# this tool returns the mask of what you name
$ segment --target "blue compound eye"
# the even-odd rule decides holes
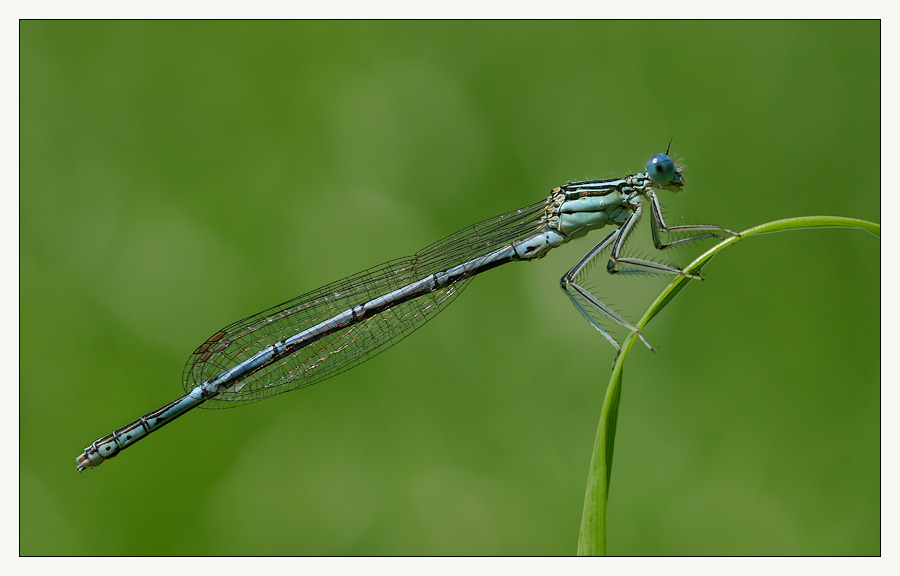
[[[648,176],[656,183],[663,186],[670,183],[673,179],[675,174],[675,165],[671,158],[665,154],[660,153],[655,155],[649,160],[646,168]]]

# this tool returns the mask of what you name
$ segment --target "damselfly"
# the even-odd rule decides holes
[[[649,200],[653,243],[659,250],[724,234],[737,235],[729,229],[710,225],[666,226],[656,192],[657,188],[677,192],[684,184],[682,173],[666,152],[653,155],[644,172],[620,178],[574,182],[554,188],[549,197],[535,204],[474,224],[406,258],[395,259],[330,284],[232,324],[216,332],[190,355],[182,375],[186,395],[95,441],[77,459],[77,471],[95,466],[197,406],[218,407],[238,406],[314,384],[364,362],[408,335],[446,306],[475,275],[509,262],[540,259],[550,250],[593,230],[613,225],[614,229],[561,278],[561,288],[585,319],[619,351],[620,345],[599,320],[603,319],[637,335],[647,347],[653,349],[636,327],[583,287],[582,271],[603,251],[609,247],[608,273],[661,273],[692,277],[676,266],[623,255],[623,246],[643,213],[642,199]],[[698,233],[664,243],[661,233]]]

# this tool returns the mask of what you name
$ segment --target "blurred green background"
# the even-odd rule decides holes
[[[558,278],[592,245],[591,238],[563,247],[537,263],[508,265],[477,278],[447,311],[392,350],[323,384],[239,410],[197,410],[99,468],[77,476],[74,458],[93,440],[181,395],[181,369],[189,353],[217,328],[392,257],[407,255],[473,222],[538,201],[564,181],[635,173],[674,136],[671,155],[685,159],[687,186],[679,196],[663,195],[670,223],[707,222],[740,229],[788,216],[831,214],[879,221],[879,22],[32,22],[21,23],[21,217],[20,550],[22,555],[237,555],[572,554],[575,550],[588,465],[613,350],[583,321],[558,288]],[[879,239],[859,231],[821,230],[770,235],[742,242],[705,267],[706,281],[688,288],[645,332],[660,351],[635,350],[626,368],[610,497],[608,552],[621,555],[742,554],[876,554],[880,553]],[[608,277],[600,265],[591,279],[600,294],[626,286],[617,304],[636,320],[658,283]],[[669,258],[684,265],[708,245],[685,248]]]

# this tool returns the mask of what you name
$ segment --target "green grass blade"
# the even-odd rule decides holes
[[[624,361],[636,340],[636,335],[631,335],[624,342],[622,348],[615,361],[602,408],[588,476],[581,527],[577,550],[578,555],[606,555],[606,513],[612,465],[618,408],[620,399]],[[861,229],[880,237],[880,225],[858,219],[830,216],[812,216],[785,219],[767,223],[743,231],[740,236],[726,239],[708,250],[683,269],[688,273],[697,273],[717,254],[726,247],[755,235],[811,228],[854,228]],[[691,280],[680,275],[672,281],[653,302],[636,325],[641,331]]]

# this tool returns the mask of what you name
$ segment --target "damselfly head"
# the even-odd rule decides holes
[[[659,153],[652,156],[648,162],[646,167],[647,175],[653,182],[660,186],[677,192],[684,184],[684,180],[680,169],[676,167],[674,161],[666,154]]]

